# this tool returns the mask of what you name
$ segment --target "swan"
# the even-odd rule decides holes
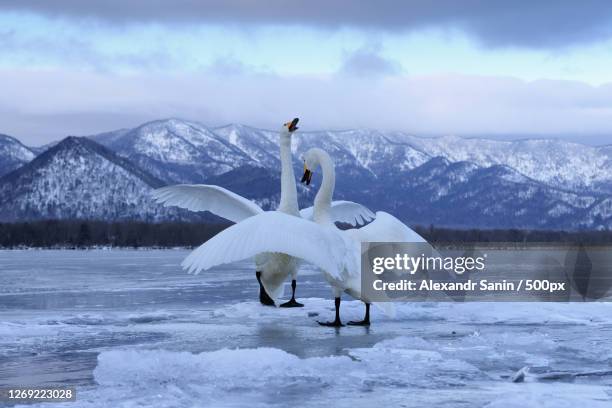
[[[208,211],[235,223],[239,223],[248,218],[265,212],[259,205],[222,187],[213,185],[189,185],[181,184],[153,190],[152,196],[157,202],[166,206],[176,206],[193,211]],[[277,298],[282,294],[283,284],[289,274],[292,278],[292,293],[291,300],[279,306],[284,307],[299,307],[304,306],[295,300],[295,294],[297,283],[298,260],[283,253],[264,251],[255,254],[256,276],[260,288],[259,299],[262,304],[273,306]],[[281,196],[278,211],[293,217],[313,218],[313,207],[307,208],[300,211],[298,206],[296,182],[293,168],[291,147],[292,135],[297,129],[298,117],[282,125],[279,136],[281,167]],[[332,218],[336,221],[350,224],[354,226],[372,219],[375,215],[365,207],[349,201],[334,201],[331,208]]]
[[[374,221],[360,229],[339,230],[334,223],[332,216],[332,197],[335,186],[335,174],[333,162],[330,156],[322,149],[314,148],[307,151],[304,156],[304,175],[301,180],[308,184],[314,170],[321,167],[324,178],[314,201],[313,221],[289,216],[281,212],[273,211],[256,215],[226,229],[190,253],[181,264],[191,273],[197,273],[217,265],[242,260],[261,252],[283,253],[309,262],[320,268],[332,288],[335,310],[335,320],[328,322],[318,322],[324,326],[343,326],[340,317],[341,294],[344,292],[356,299],[362,300],[365,304],[365,315],[362,321],[349,322],[349,325],[370,325],[370,308],[371,300],[364,297],[361,291],[361,242],[426,242],[423,238],[392,215],[382,211],[376,212]],[[377,303],[384,311],[389,312],[392,304]]]

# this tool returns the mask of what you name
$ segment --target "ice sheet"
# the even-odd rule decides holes
[[[287,309],[264,307],[257,302],[257,284],[250,263],[230,265],[196,277],[184,274],[178,266],[186,251],[20,251],[0,253],[0,385],[77,385],[77,402],[63,404],[67,407],[124,407],[147,406],[174,407],[210,406],[215,407],[319,406],[333,402],[334,407],[398,406],[495,407],[567,407],[579,405],[594,407],[612,406],[612,376],[606,373],[612,363],[612,309],[610,304],[492,303],[449,304],[419,303],[398,304],[394,319],[372,309],[373,327],[322,328],[315,322],[333,317],[333,304],[327,284],[316,271],[308,268],[299,276],[298,295],[305,308]],[[340,312],[344,321],[362,318],[363,304],[345,298]],[[523,383],[511,383],[511,377],[523,367],[531,367]]]

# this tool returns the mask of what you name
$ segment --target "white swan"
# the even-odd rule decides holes
[[[211,185],[176,185],[161,188],[154,191],[152,195],[157,202],[169,206],[176,206],[193,211],[208,211],[228,220],[237,223],[264,212],[257,204],[245,198],[219,186]],[[283,307],[296,307],[303,306],[295,300],[296,281],[298,268],[298,262],[295,258],[282,253],[261,252],[255,254],[256,276],[260,286],[260,303],[267,305],[274,305],[277,298],[282,294],[283,284],[288,275],[292,275],[292,295],[291,300],[281,305]],[[313,211],[312,207],[299,211],[295,178],[292,164],[291,141],[293,132],[298,129],[297,124],[300,119],[296,118],[284,124],[280,132],[281,184],[281,195],[278,211],[296,217],[312,218]],[[361,205],[347,201],[337,201],[332,204],[332,218],[336,221],[356,225],[373,218],[374,214]]]
[[[355,325],[370,325],[369,312],[370,300],[362,296],[361,287],[361,259],[360,246],[361,242],[426,242],[422,237],[391,215],[384,212],[377,212],[375,221],[359,229],[341,231],[335,226],[331,217],[331,200],[335,185],[335,174],[332,160],[325,151],[314,148],[305,153],[305,171],[303,180],[308,181],[311,169],[322,168],[323,174],[322,184],[315,198],[314,209],[314,222],[277,212],[268,212],[250,218],[223,231],[192,252],[182,263],[183,267],[194,273],[198,273],[214,266],[244,259],[261,252],[269,252],[284,253],[307,261],[319,267],[332,287],[335,300],[335,319],[330,322],[318,322],[322,325],[331,326],[342,326],[339,313],[342,291],[367,304],[364,320],[349,323]],[[379,305],[384,308],[392,306],[388,303]]]

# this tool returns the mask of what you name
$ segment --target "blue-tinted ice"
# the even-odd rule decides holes
[[[40,251],[0,251],[0,387],[16,385],[77,385],[77,402],[65,403],[66,407],[198,406],[213,407],[320,406],[325,403],[338,407],[406,406],[487,407],[566,406],[610,407],[612,401],[612,325],[612,304],[488,303],[452,304],[399,304],[397,316],[389,319],[373,308],[372,328],[346,327],[339,330],[317,326],[316,320],[332,318],[333,308],[330,289],[316,270],[304,267],[298,282],[298,299],[307,305],[301,309],[278,309],[261,306],[256,300],[257,286],[252,265],[247,262],[226,266],[191,277],[178,267],[188,250],[142,250]],[[362,318],[363,305],[346,297],[341,311],[344,321]],[[523,383],[511,383],[511,377],[524,366],[531,367]]]

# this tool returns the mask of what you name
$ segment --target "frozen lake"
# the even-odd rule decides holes
[[[320,406],[327,403],[334,407],[404,406],[479,407],[612,407],[612,304],[490,303],[450,304],[398,304],[397,316],[389,319],[373,308],[372,327],[325,328],[317,326],[316,319],[331,320],[334,308],[330,289],[316,270],[304,268],[298,283],[298,299],[306,305],[301,309],[279,309],[259,306],[253,267],[248,263],[235,264],[194,276],[187,275],[178,266],[189,251],[179,250],[0,251],[0,387],[19,385],[74,385],[78,387],[77,401],[63,404],[67,407],[122,407],[145,406],[172,407],[251,407]],[[341,309],[343,321],[361,319],[364,306],[347,298]],[[516,371],[528,365],[531,369],[522,384],[509,381]],[[59,406],[48,402],[43,407]]]

